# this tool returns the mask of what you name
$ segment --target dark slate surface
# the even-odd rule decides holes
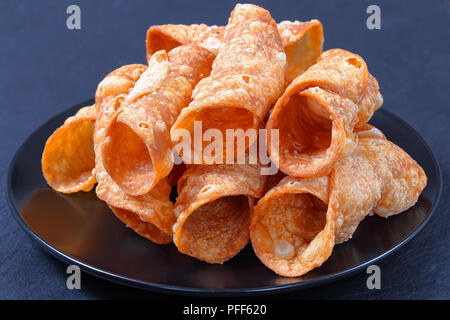
[[[66,285],[65,265],[40,249],[20,228],[11,216],[5,197],[6,173],[11,157],[22,141],[40,125],[57,113],[93,96],[97,83],[110,71],[122,65],[135,62],[145,63],[145,31],[150,24],[189,23],[225,24],[235,3],[224,1],[20,1],[2,1],[0,5],[0,172],[1,176],[0,217],[0,299],[45,299],[162,298],[173,297],[125,287],[83,274],[82,290],[67,290]],[[428,225],[420,234],[397,253],[380,263],[382,274],[382,290],[370,291],[366,287],[367,274],[361,273],[329,285],[303,291],[273,296],[274,298],[409,299],[450,298],[450,221],[449,217],[450,191],[447,183],[450,173],[449,123],[450,23],[450,1],[444,1],[284,1],[256,1],[269,10],[276,20],[305,20],[316,18],[323,22],[325,33],[325,49],[340,47],[356,52],[366,60],[370,70],[378,78],[385,101],[384,106],[408,122],[421,133],[439,159],[444,178],[444,190],[439,209]],[[66,27],[66,7],[71,4],[79,4],[82,12],[82,31],[69,31]],[[382,30],[367,30],[365,23],[367,17],[366,9],[372,3],[381,7]]]

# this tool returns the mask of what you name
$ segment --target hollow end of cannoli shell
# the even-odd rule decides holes
[[[209,263],[222,263],[232,258],[243,249],[249,241],[249,221],[251,212],[254,205],[254,198],[243,195],[231,195],[215,199],[209,199],[208,202],[197,204],[181,214],[177,222],[174,226],[174,242],[180,252]]]
[[[147,54],[147,60],[156,52],[163,49],[167,52],[183,44],[183,43],[178,40],[174,37],[162,27],[158,26],[153,26],[148,29],[146,38]],[[184,26],[180,26],[180,28],[187,28]]]
[[[212,142],[201,140],[201,137],[209,137],[218,135],[227,138],[234,134],[236,138],[241,133],[253,132],[248,129],[254,129],[255,134],[259,128],[263,125],[263,122],[247,109],[240,106],[217,106],[191,107],[183,109],[180,115],[171,129],[171,139],[174,145],[178,145],[180,155],[185,163],[194,163],[211,164],[212,160],[204,156],[205,149]],[[227,154],[232,154],[234,159],[237,159],[245,153],[254,142],[254,138],[250,133],[249,138],[245,138],[244,145],[233,144],[234,150],[227,150],[227,143],[223,143],[222,148],[223,161],[225,161]],[[202,145],[201,148],[196,148],[194,140],[200,137],[197,141],[201,141]],[[185,150],[190,150],[189,154],[184,153]],[[192,137],[192,139],[186,139],[185,136]]]
[[[315,63],[322,52],[323,40],[323,28],[321,23],[317,20],[313,20],[306,22],[285,22],[279,24],[279,29],[285,50],[288,66],[286,74],[286,86],[294,80],[298,76],[307,70],[312,65]]]
[[[143,136],[139,129],[135,126],[146,125],[146,123],[136,124],[134,120],[126,116],[127,112],[118,112],[107,127],[106,131],[106,135],[101,148],[103,164],[105,169],[114,181],[127,193],[134,196],[138,196],[148,193],[158,182],[160,178],[166,176],[170,171],[173,165],[171,161],[165,161],[162,166],[159,160],[155,158],[155,153],[148,149],[157,145],[160,150],[156,150],[156,154],[168,154],[167,148],[164,148],[164,139],[158,139],[158,144],[152,143],[149,148],[144,140],[153,138]],[[149,127],[140,128],[148,132]],[[160,173],[163,168],[166,168],[165,173]]]
[[[75,116],[70,118],[50,136],[45,145],[41,161],[43,174],[47,182],[54,190],[64,193],[72,193],[80,191],[88,191],[92,189],[96,182],[94,170],[95,166],[94,139],[95,114],[95,106],[82,108]]]
[[[269,268],[281,276],[292,277],[298,277],[323,264],[330,255],[334,244],[334,219],[329,212],[327,202],[327,183],[323,184],[327,177],[318,178],[323,180],[314,182],[315,186],[303,188],[293,177],[287,177],[276,187],[263,197],[255,207],[251,219],[250,233],[253,249],[260,260]]]
[[[279,139],[278,150],[268,143],[271,160],[278,164],[280,170],[288,175],[296,177],[316,177],[328,174],[344,149],[346,138],[343,121],[328,103],[324,103],[320,98],[316,99],[315,95],[305,91],[294,94],[284,99],[282,107],[275,108],[270,117],[267,126],[269,142],[272,138],[272,129],[278,129]]]

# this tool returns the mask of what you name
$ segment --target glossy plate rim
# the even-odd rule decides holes
[[[37,242],[46,252],[65,263],[78,265],[80,269],[91,275],[123,285],[155,292],[189,296],[213,296],[218,297],[231,296],[249,296],[288,292],[295,290],[300,290],[326,284],[352,275],[370,265],[380,261],[392,254],[405,245],[421,231],[429,221],[438,207],[442,193],[443,184],[442,177],[442,173],[438,162],[434,154],[428,144],[420,134],[410,125],[404,120],[393,113],[383,108],[379,109],[377,112],[385,113],[412,133],[415,139],[419,141],[425,148],[432,161],[436,171],[437,185],[438,190],[429,213],[419,226],[409,235],[400,242],[388,250],[370,260],[350,268],[323,276],[319,278],[307,280],[300,282],[280,285],[239,289],[210,289],[161,284],[143,281],[123,276],[85,263],[57,249],[37,235],[25,221],[22,217],[21,213],[15,202],[12,189],[12,176],[17,159],[27,141],[37,132],[41,130],[46,124],[59,117],[70,109],[94,104],[94,99],[91,99],[64,110],[47,120],[25,138],[17,149],[13,156],[9,165],[7,176],[6,196],[12,215],[27,235]]]

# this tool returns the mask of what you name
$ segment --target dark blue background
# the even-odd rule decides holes
[[[92,97],[99,81],[109,72],[122,65],[132,63],[145,63],[145,36],[147,28],[154,24],[181,23],[225,24],[235,2],[227,1],[8,1],[0,0],[0,172],[1,176],[0,217],[0,298],[85,299],[112,298],[163,298],[170,297],[121,286],[83,274],[81,290],[67,290],[66,285],[66,266],[40,249],[20,228],[11,216],[5,197],[6,173],[11,157],[22,141],[40,125],[59,112]],[[382,274],[382,290],[369,291],[366,287],[367,274],[362,273],[326,286],[303,291],[274,296],[278,298],[396,298],[450,298],[450,221],[449,217],[450,191],[446,182],[450,175],[450,151],[449,144],[450,103],[450,2],[442,0],[424,1],[316,1],[254,1],[269,10],[276,20],[306,20],[317,18],[323,23],[325,36],[324,49],[339,47],[358,53],[365,59],[371,72],[378,80],[385,100],[384,107],[404,119],[420,132],[438,157],[444,177],[444,191],[439,210],[421,233],[397,253],[380,263]],[[70,31],[66,27],[66,7],[74,3],[81,7],[81,30]],[[367,30],[366,25],[366,7],[375,3],[381,7],[381,30]]]

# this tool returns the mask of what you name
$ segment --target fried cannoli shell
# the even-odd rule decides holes
[[[111,121],[115,114],[121,106],[130,89],[132,89],[141,75],[147,68],[147,66],[139,64],[132,64],[123,66],[109,73],[99,84],[96,91],[95,98],[97,114],[97,120],[95,125],[94,146],[96,159],[95,160],[97,176],[99,172],[104,173],[103,162],[101,152],[101,145],[105,138],[105,132],[106,128]],[[99,177],[96,178],[100,181]]]
[[[316,178],[304,178],[286,177],[257,203],[251,218],[250,235],[255,252],[263,263],[278,274],[291,277],[300,276],[320,265],[328,258],[334,245],[349,239],[365,216],[372,211],[385,217],[402,212],[415,204],[426,183],[426,177],[421,167],[403,150],[385,138],[379,130],[370,126],[367,130],[358,132],[358,143],[353,150],[338,160],[330,175]]]
[[[350,239],[358,225],[367,214],[373,212],[385,218],[405,211],[416,203],[427,182],[427,178],[422,168],[402,149],[385,138],[383,134],[374,127],[365,131],[358,132],[358,145],[352,153],[338,161],[330,176],[330,190],[329,209],[335,211],[336,219],[336,243],[340,243]]]
[[[143,72],[147,69],[147,66],[136,64],[121,67],[112,72],[104,78],[97,88],[96,97],[97,112],[98,116],[95,128],[95,142],[96,172],[98,183],[96,190],[97,196],[102,200],[108,203],[116,215],[120,219],[132,227],[136,232],[157,243],[166,243],[167,235],[172,235],[172,227],[175,221],[173,213],[173,207],[169,199],[171,188],[164,178],[154,189],[151,193],[137,197],[126,194],[111,178],[104,168],[101,153],[101,145],[105,138],[105,130],[115,114],[121,107],[130,89],[134,87],[135,83]],[[153,225],[159,229],[159,232],[154,231]],[[130,217],[133,213],[136,217]]]
[[[381,198],[373,208],[373,212],[378,215],[384,217],[388,217],[405,211],[414,205],[417,201],[421,193],[427,184],[427,177],[422,167],[401,148],[385,138],[383,134],[377,128],[373,127],[366,131],[362,131],[358,133],[358,139],[363,151],[364,155],[374,166],[378,179],[382,180]]]
[[[97,120],[95,126],[94,142],[95,158],[96,172],[99,185],[105,182],[101,179],[108,175],[104,169],[101,151],[101,146],[105,138],[105,132],[108,125],[121,106],[130,89],[133,88],[140,76],[147,68],[147,66],[139,64],[132,64],[123,66],[115,70],[106,76],[98,85],[95,96],[97,115]],[[112,180],[108,178],[107,183],[110,183]]]
[[[147,68],[147,66],[139,64],[130,64],[118,68],[107,75],[98,85],[95,96],[97,115],[97,120],[95,126],[94,140],[95,162],[97,179],[99,185],[106,182],[101,179],[107,176],[107,174],[104,168],[101,151],[101,146],[105,138],[105,132],[108,125],[122,104],[130,89],[132,89],[141,75]],[[106,183],[111,183],[112,179],[108,179]]]
[[[327,211],[328,195],[328,177],[298,179],[287,176],[281,180],[279,184],[267,192],[265,196],[259,200],[251,217],[250,232],[253,249],[260,260],[269,268],[280,275],[291,277],[299,276],[321,265],[331,254],[334,244],[334,212]]]
[[[328,174],[348,144],[354,142],[354,129],[368,121],[376,110],[381,106],[383,100],[376,79],[370,74],[364,61],[360,56],[341,49],[332,49],[323,53],[317,62],[291,83],[276,104],[270,116],[266,126],[269,139],[273,129],[279,129],[279,148],[274,150],[268,148],[271,158],[285,174],[297,177],[314,177]]]
[[[111,108],[110,102],[120,95],[128,94],[129,90],[134,87],[136,82],[144,71],[147,69],[147,65],[137,64],[128,64],[130,65],[125,65],[116,69],[107,75],[98,85],[95,95],[95,100],[97,111],[106,114],[114,113],[117,110]]]
[[[164,50],[168,52],[173,49],[184,44],[195,42],[204,47],[217,56],[225,30],[224,26],[208,26],[204,24],[180,25],[182,24],[168,24],[166,25],[158,25],[152,26],[148,29],[146,38],[147,56],[147,61],[156,52],[160,50]]]
[[[80,191],[88,191],[92,189],[96,182],[95,171],[95,160],[93,136],[94,134],[94,124],[96,120],[96,111],[95,106],[87,106],[79,110],[74,116],[70,117],[50,136],[45,145],[41,161],[43,174],[47,182],[54,190],[64,193],[72,193]]]
[[[106,202],[109,206],[126,211],[135,215],[134,221],[140,221],[149,225],[152,225],[166,235],[172,235],[172,228],[176,218],[173,214],[173,206],[169,198],[171,187],[166,178],[160,181],[151,192],[141,196],[132,196],[125,193],[121,189],[117,184],[113,183],[110,177],[107,175],[102,179],[102,183],[97,186],[96,191],[98,198]],[[159,243],[157,237],[155,243]],[[115,210],[116,216],[118,210]]]
[[[175,48],[167,55],[164,50],[159,51],[152,56],[149,62],[149,67],[141,76],[122,104],[121,110],[117,112],[106,130],[106,136],[102,146],[102,156],[104,167],[112,178],[126,193],[137,196],[148,192],[157,185],[159,181],[167,176],[173,167],[172,144],[169,131],[180,112],[189,102],[193,88],[201,78],[209,75],[214,55],[204,48],[192,43]]]
[[[257,129],[261,127],[267,112],[282,92],[287,64],[283,46],[275,23],[268,11],[254,5],[242,5],[238,4],[232,12],[226,30],[224,41],[214,62],[210,76],[200,81],[192,94],[192,101],[187,108],[183,109],[171,130],[172,139],[174,143],[179,142],[178,129],[185,129],[194,137],[194,125],[196,121],[201,121],[202,127],[202,133],[210,129],[219,130],[225,137],[226,129]],[[192,142],[181,141],[184,150],[189,149],[194,152],[194,159],[198,159],[195,163],[205,163],[198,149],[194,150]],[[186,163],[192,163],[190,158],[184,152],[181,156]],[[223,147],[223,155],[226,156],[226,143]]]
[[[171,235],[165,233],[159,229],[151,223],[141,220],[138,215],[133,212],[120,208],[115,207],[111,205],[108,205],[115,215],[119,219],[134,231],[141,236],[157,244],[164,244],[171,243],[172,239]]]
[[[95,161],[98,184],[102,183],[101,179],[105,174],[101,151],[101,146],[105,138],[105,132],[108,125],[121,106],[130,89],[132,89],[141,75],[147,68],[147,66],[139,64],[130,64],[118,68],[107,75],[98,85],[95,96],[97,115],[97,120],[95,126],[94,141]]]
[[[301,22],[297,21],[293,22],[289,21],[283,21],[278,24],[278,30],[282,40],[286,55],[288,67],[286,74],[286,85],[290,84],[293,80],[304,72],[317,61],[317,60],[322,53],[323,39],[323,27],[319,20],[314,19],[306,22]]]
[[[316,19],[307,22],[293,21],[283,21],[278,24],[278,29],[286,54],[288,66],[286,74],[286,85],[289,83],[313,64],[314,64],[322,52],[323,38],[323,31],[322,24]],[[163,49],[167,51],[186,43],[195,42],[217,55],[224,37],[225,30],[225,26],[209,26],[202,24],[195,24],[191,25],[158,25],[150,27],[147,32],[147,61],[155,51]]]
[[[259,167],[251,165],[213,165],[209,166],[189,166],[178,182],[178,196],[174,209],[178,220],[174,226],[174,242],[180,252],[210,263],[223,263],[237,254],[249,241],[249,221],[255,200],[263,195],[265,181],[265,177],[260,175]]]

